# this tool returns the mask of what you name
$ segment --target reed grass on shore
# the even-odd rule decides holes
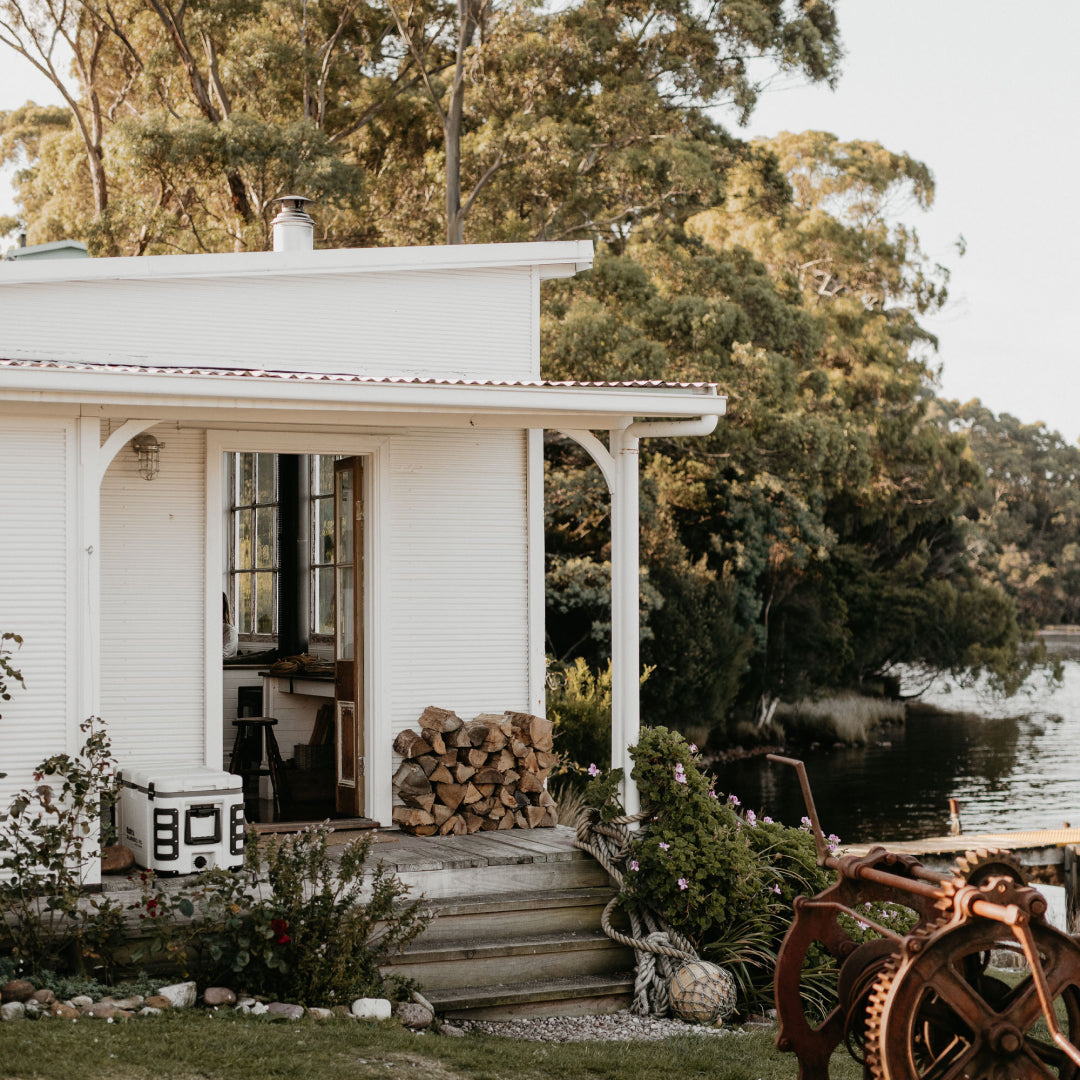
[[[883,723],[903,722],[905,715],[905,704],[900,701],[848,692],[790,704],[779,704],[773,719],[780,723],[787,734],[803,738],[832,739],[850,744],[865,745]]]

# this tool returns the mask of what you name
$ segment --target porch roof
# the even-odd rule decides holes
[[[213,367],[169,367],[0,358],[0,401],[34,401],[44,403],[94,403],[97,415],[131,416],[133,406],[164,418],[201,416],[204,420],[226,410],[245,414],[299,412],[317,422],[356,422],[360,413],[379,423],[598,428],[618,426],[620,419],[637,417],[681,419],[723,415],[727,405],[716,384],[649,381],[597,382],[529,380],[510,381],[364,375]]]

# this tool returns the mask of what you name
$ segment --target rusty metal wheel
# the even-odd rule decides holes
[[[881,1080],[1080,1080],[1080,1070],[1052,1040],[1046,1028],[1034,983],[1026,970],[1015,987],[1005,974],[988,972],[989,953],[997,949],[1020,955],[1020,947],[1005,926],[981,918],[915,935],[896,969],[885,972],[875,987],[867,1012],[867,1056],[871,1074]],[[1080,947],[1073,939],[1038,921],[1031,928],[1062,1031],[1075,1045],[1080,1035]]]

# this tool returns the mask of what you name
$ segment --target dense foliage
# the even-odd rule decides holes
[[[1067,518],[1046,531],[1034,506],[996,515],[1001,535],[986,532],[988,488],[972,446],[978,427],[942,420],[933,402],[932,341],[918,321],[946,300],[948,271],[926,259],[906,215],[932,204],[934,183],[927,165],[869,141],[845,141],[814,131],[747,144],[720,126],[703,107],[726,101],[748,116],[763,77],[778,69],[832,82],[842,53],[830,0],[752,0],[703,8],[677,0],[630,4],[412,0],[337,0],[317,5],[280,0],[44,4],[0,0],[0,38],[35,62],[66,94],[66,108],[26,106],[0,116],[0,159],[21,165],[16,180],[30,243],[79,236],[99,255],[266,248],[273,198],[295,189],[317,198],[318,246],[584,238],[598,242],[595,270],[543,289],[543,374],[576,379],[678,379],[717,382],[729,398],[729,414],[709,439],[643,443],[642,658],[657,669],[643,689],[644,718],[725,738],[738,721],[761,724],[780,701],[831,688],[881,689],[899,663],[988,676],[1012,691],[1027,672],[1014,600],[1051,565],[1060,597],[1068,593],[1071,568]],[[598,472],[576,447],[552,437],[548,447],[548,651],[602,670],[609,652],[608,497]],[[1027,555],[1024,543],[1045,534],[1045,553]],[[1041,617],[1042,603],[1024,600],[1024,616]]]

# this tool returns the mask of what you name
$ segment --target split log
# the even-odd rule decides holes
[[[510,739],[509,748],[514,757],[519,760],[523,758],[529,753],[531,748],[519,738],[515,736]]]
[[[434,706],[428,706],[422,713],[419,720],[421,727],[433,729],[443,734],[460,729],[464,722],[451,710],[444,709]]]
[[[479,792],[482,797],[489,797],[493,795],[497,785],[493,784],[482,784],[474,782],[475,789]]]
[[[505,783],[505,773],[495,768],[488,766],[478,770],[472,778],[474,784],[501,784]]]
[[[486,764],[488,755],[483,749],[469,749],[466,753],[466,758],[469,764],[477,768],[483,767]]]
[[[504,785],[498,792],[497,796],[501,805],[510,809],[514,809],[518,806],[514,790]]]
[[[453,815],[453,810],[448,806],[440,802],[436,802],[431,810],[436,824],[440,826]]]
[[[548,791],[545,790],[540,792],[538,798],[538,805],[546,807],[555,806],[557,801],[550,795]]]
[[[448,749],[452,747],[455,748],[469,748],[472,744],[468,733],[463,724],[463,726],[451,732],[444,733],[444,741]]]
[[[537,766],[541,769],[551,769],[559,762],[559,755],[553,752],[540,751],[536,753]]]
[[[499,753],[496,759],[491,763],[493,767],[505,772],[515,767],[518,759],[510,749],[504,748]]]
[[[529,828],[535,828],[540,827],[545,824],[548,816],[548,809],[543,807],[530,805],[526,807],[524,812],[529,824]]]
[[[452,814],[438,829],[439,835],[447,835],[452,833],[458,835],[466,831],[464,819],[460,814]]]
[[[411,827],[416,826],[433,825],[435,820],[433,814],[421,809],[402,806],[393,807],[392,820],[397,824]]]
[[[473,747],[488,754],[499,751],[506,746],[507,738],[498,725],[494,724],[487,724],[474,721],[466,725],[471,743]]]
[[[553,747],[553,723],[545,719],[532,714],[509,712],[506,715],[518,737],[529,744],[537,751],[551,751]]]
[[[424,754],[415,759],[423,770],[426,776],[430,779],[432,772],[438,767],[440,763],[438,758],[431,754]]]
[[[442,736],[436,729],[426,728],[422,730],[423,739],[431,745],[432,752],[436,755],[443,755],[446,751],[446,746]]]
[[[438,827],[434,824],[410,827],[409,831],[412,835],[423,836],[430,836],[435,835]]]
[[[429,780],[435,784],[440,784],[451,783],[455,780],[450,771],[446,766],[439,764],[431,774]]]
[[[474,814],[483,815],[488,815],[492,810],[495,804],[495,800],[493,796],[489,795],[481,799],[480,801],[473,804],[470,809]]]
[[[452,770],[455,780],[459,783],[464,783],[477,773],[476,768],[466,763],[459,763],[454,766]]]
[[[491,817],[487,817],[483,821],[480,827],[482,831],[497,831],[501,826],[499,820]]]
[[[500,831],[513,828],[515,824],[515,815],[508,813],[499,819],[497,828]]]
[[[393,743],[393,750],[404,758],[415,758],[425,754],[429,754],[432,750],[432,746],[420,735],[411,729],[405,729],[398,734]]]
[[[463,817],[468,833],[472,834],[478,831],[486,818],[473,813],[466,812]]]
[[[402,792],[401,797],[406,806],[417,808],[428,812],[432,812],[435,801],[435,795],[433,791],[422,795],[412,795]]]
[[[462,800],[463,805],[468,805],[480,801],[483,797],[482,793],[471,783],[467,783]]]
[[[457,810],[466,793],[466,785],[451,783],[438,783],[436,787],[437,798],[453,811]]]
[[[521,772],[535,772],[538,768],[538,756],[534,751],[530,750],[519,761]]]
[[[518,781],[518,791],[528,793],[537,793],[543,791],[543,784],[535,772],[523,771]]]
[[[525,816],[522,811],[518,811],[513,815],[513,819],[516,825],[520,828],[527,829],[531,828],[526,817]],[[501,820],[506,820],[506,818]]]
[[[422,768],[414,762],[404,761],[399,767],[393,778],[393,782],[402,794],[421,795],[431,791],[431,785]]]

